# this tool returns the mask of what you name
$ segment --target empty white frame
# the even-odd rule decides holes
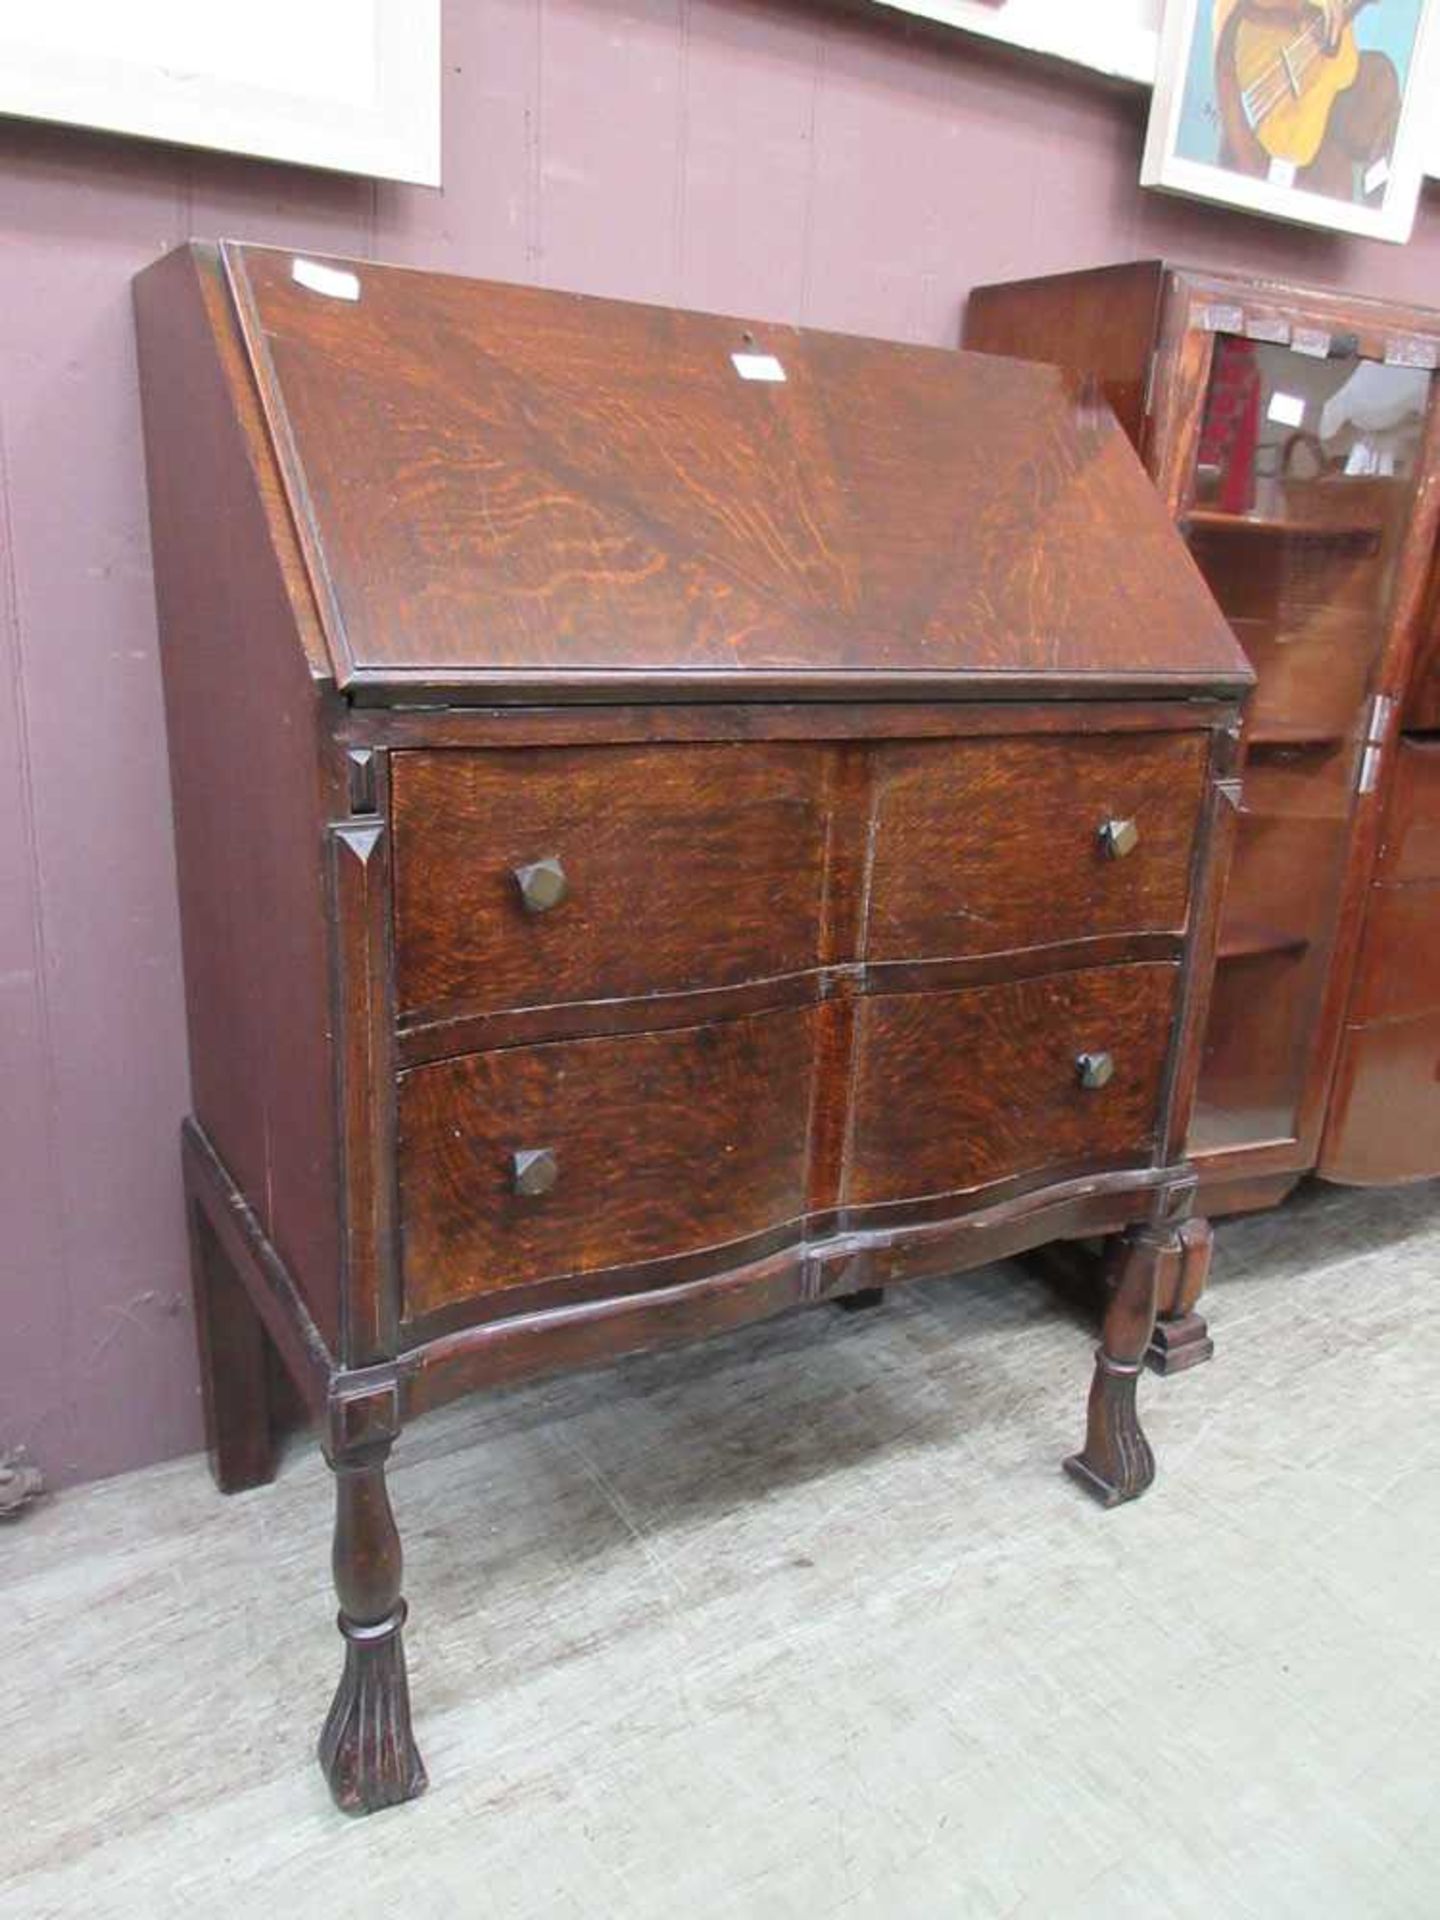
[[[440,183],[440,0],[246,0],[244,7],[189,0],[42,0],[0,7],[0,112],[427,185]]]

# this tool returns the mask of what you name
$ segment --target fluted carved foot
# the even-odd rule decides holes
[[[1088,1401],[1086,1436],[1082,1451],[1064,1460],[1064,1469],[1107,1508],[1136,1497],[1149,1487],[1155,1476],[1154,1456],[1137,1418],[1136,1388],[1155,1322],[1157,1297],[1162,1269],[1180,1258],[1178,1234],[1173,1228],[1132,1228],[1118,1245],[1111,1296],[1107,1308]]]
[[[372,1627],[349,1622],[342,1613],[338,1623],[346,1642],[344,1670],[318,1744],[319,1761],[338,1808],[351,1815],[367,1814],[417,1797],[429,1785],[426,1770],[412,1735],[409,1694],[402,1633],[405,1611],[403,1601],[390,1619]]]
[[[1149,1487],[1155,1476],[1154,1456],[1137,1418],[1136,1395],[1139,1366],[1114,1362],[1101,1350],[1097,1351],[1095,1372],[1089,1397],[1086,1440],[1083,1451],[1064,1460],[1064,1469],[1107,1508],[1138,1496]]]
[[[393,1383],[332,1399],[330,1460],[335,1476],[337,1503],[332,1567],[340,1606],[338,1625],[346,1644],[343,1674],[318,1744],[319,1761],[338,1807],[349,1815],[370,1813],[418,1796],[429,1782],[412,1736],[409,1693],[402,1634],[407,1612],[401,1593],[403,1555],[386,1485],[385,1465],[398,1419]]]

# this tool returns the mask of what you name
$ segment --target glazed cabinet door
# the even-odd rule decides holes
[[[1190,305],[1186,346],[1193,384],[1182,469],[1169,450],[1174,505],[1192,553],[1257,672],[1258,686],[1248,710],[1242,810],[1221,929],[1219,960],[1190,1147],[1202,1165],[1259,1151],[1270,1165],[1298,1169],[1315,1164],[1376,842],[1383,755],[1393,750],[1403,661],[1425,534],[1419,483],[1435,459],[1434,374],[1387,342],[1288,312],[1230,309],[1211,300]],[[1375,935],[1366,964],[1384,970],[1388,935]]]
[[[1352,1184],[1385,1184],[1440,1175],[1440,738],[1406,738],[1400,742],[1376,876],[1370,895],[1350,1011],[1343,1037],[1319,1170],[1329,1179]]]

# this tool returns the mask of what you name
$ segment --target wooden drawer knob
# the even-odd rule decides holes
[[[1124,858],[1133,852],[1139,843],[1139,828],[1134,818],[1111,818],[1103,822],[1098,831],[1100,846],[1105,856],[1116,860]]]
[[[534,862],[516,866],[512,870],[525,910],[534,914],[546,912],[561,904],[568,895],[568,882],[559,856],[549,856]]]
[[[555,1186],[558,1179],[558,1160],[554,1150],[547,1148],[517,1150],[512,1157],[512,1182],[515,1193],[528,1198],[537,1198],[548,1194]]]
[[[1115,1068],[1113,1058],[1108,1051],[1081,1052],[1076,1059],[1076,1070],[1080,1086],[1087,1090],[1098,1090],[1104,1088],[1113,1079]]]

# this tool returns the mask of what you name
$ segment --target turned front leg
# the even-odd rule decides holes
[[[319,1760],[337,1805],[348,1814],[368,1813],[418,1796],[429,1782],[413,1738],[402,1632],[407,1610],[401,1594],[402,1549],[386,1487],[385,1464],[392,1443],[387,1439],[332,1459],[337,1501],[333,1556],[335,1586],[340,1602],[339,1629],[346,1643],[343,1673],[319,1742]]]
[[[1107,1507],[1138,1496],[1152,1483],[1155,1469],[1152,1451],[1138,1421],[1135,1391],[1154,1327],[1158,1286],[1162,1265],[1179,1257],[1179,1241],[1174,1229],[1132,1228],[1122,1239],[1113,1290],[1104,1319],[1089,1399],[1086,1440],[1081,1452],[1064,1460],[1065,1470]]]

